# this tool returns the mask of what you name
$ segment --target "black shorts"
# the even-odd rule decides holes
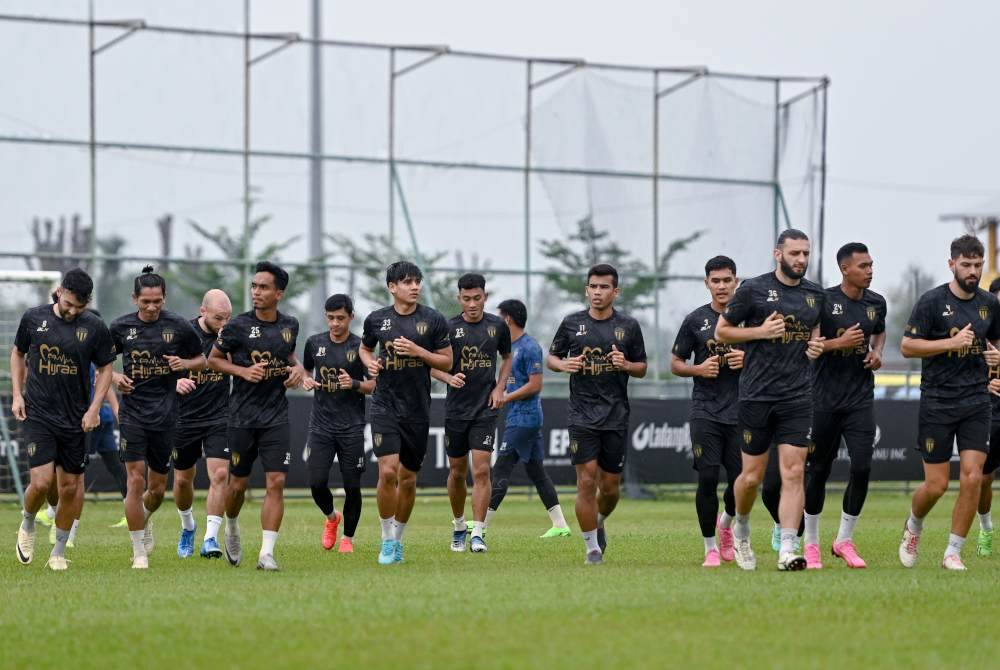
[[[813,411],[811,399],[775,401],[739,401],[739,421],[742,434],[742,451],[749,455],[758,456],[767,452],[772,444],[788,444],[804,448],[809,445]]]
[[[251,428],[229,427],[227,433],[228,442],[230,450],[230,473],[237,477],[249,477],[252,472],[254,462],[259,458],[265,473],[276,472],[287,473],[291,459],[290,444],[290,429],[288,423],[261,428]]]
[[[742,471],[742,459],[739,427],[735,425],[724,424],[708,419],[693,417],[690,421],[690,434],[692,446],[693,466],[696,471],[724,466],[729,477],[733,478]]]
[[[125,424],[120,426],[120,432],[119,451],[124,463],[145,461],[150,470],[165,475],[169,472],[174,441],[174,428],[151,429]]]
[[[816,466],[829,467],[836,459],[842,437],[847,448],[850,459],[851,469],[856,470],[870,469],[873,457],[876,428],[873,405],[869,405],[847,410],[829,410],[816,408],[813,413],[812,438],[807,459],[807,468]]]
[[[190,427],[178,426],[175,435],[173,457],[175,470],[187,470],[195,466],[202,457],[229,460],[230,456],[228,445],[228,429],[225,423],[206,426]]]
[[[496,416],[492,417],[482,417],[471,420],[445,420],[445,444],[447,455],[452,458],[465,458],[471,450],[483,451],[489,453],[493,451],[496,435]]]
[[[570,439],[571,460],[574,465],[584,464],[596,459],[601,470],[614,474],[619,474],[623,471],[626,457],[626,429],[614,430],[602,430],[570,426],[568,430]]]
[[[965,405],[960,401],[952,405],[938,401],[927,402],[922,398],[919,411],[919,428],[917,448],[921,453],[925,463],[938,464],[950,461],[953,451],[953,445],[957,442],[958,451],[971,450],[988,453],[992,412],[989,400]]]
[[[47,424],[29,419],[24,424],[24,436],[29,467],[34,468],[53,463],[67,473],[77,475],[85,471],[87,452],[85,434],[82,429],[66,430],[55,428]]]
[[[990,451],[984,464],[983,471],[984,474],[991,474],[995,472],[1000,465],[1000,421],[995,421],[991,423],[990,441]]]
[[[310,485],[326,485],[335,456],[338,461],[344,487],[361,487],[361,474],[366,470],[365,448],[363,428],[356,431],[339,433],[326,433],[310,432],[308,439],[309,453],[307,463],[310,476]]]
[[[390,455],[398,454],[400,463],[409,470],[413,472],[419,472],[426,454],[429,431],[429,423],[413,421],[396,422],[372,419],[371,432],[375,455],[379,458]]]

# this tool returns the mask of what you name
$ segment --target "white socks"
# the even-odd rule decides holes
[[[273,556],[275,545],[279,535],[278,531],[262,530],[262,545],[259,556],[271,555]]]
[[[589,553],[593,551],[600,551],[600,549],[597,538],[597,531],[595,528],[594,530],[581,533],[586,544],[587,552]]]
[[[56,508],[50,504],[46,504],[46,514],[50,521],[54,522],[56,515]]]
[[[56,540],[51,553],[51,556],[57,557],[64,556],[66,545],[70,535],[70,530],[64,530],[57,527],[55,536]]]
[[[79,525],[81,519],[75,519],[73,523],[69,532],[68,541],[75,542],[75,539]]]
[[[454,531],[458,532],[467,529],[467,523],[463,513],[463,515],[453,519],[453,527]]]
[[[707,555],[710,551],[718,549],[716,537],[714,536],[703,538],[705,547],[705,554]]]
[[[387,518],[380,518],[382,541],[395,539],[393,526],[394,522],[394,517]]]
[[[478,521],[473,521],[473,529],[472,536],[482,538],[484,529],[484,522]]]
[[[738,539],[748,539],[750,535],[749,515],[742,515],[737,512],[733,525],[734,537]]]
[[[223,522],[223,517],[214,515],[207,515],[206,524],[205,540],[212,539],[217,539],[218,533]]]
[[[402,540],[406,525],[406,523],[400,522],[394,519],[393,520],[393,539],[401,542]]]
[[[547,510],[554,528],[568,528],[567,524],[560,505],[558,504]],[[599,525],[604,521],[601,518]],[[489,511],[487,515],[487,521],[489,518]]]
[[[923,524],[923,518],[916,517],[912,511],[907,521],[906,526],[911,534],[918,535],[922,532]]]
[[[192,508],[188,508],[187,510],[182,510],[178,509],[178,513],[180,517],[182,529],[186,531],[194,531],[196,526]]]
[[[731,528],[732,524],[735,518],[727,513],[724,510],[719,518],[718,524],[720,528],[727,529]]]
[[[797,528],[781,528],[781,547],[780,551],[782,554],[787,553],[794,553],[797,536]]]
[[[804,513],[804,540],[805,544],[819,544],[819,525],[820,515],[812,515],[808,513]]]
[[[144,504],[143,506],[144,518],[144,525],[149,519],[153,513],[154,512],[147,509]]]
[[[988,532],[993,530],[993,526],[992,522],[991,511],[986,512],[978,514],[981,529]]]
[[[837,543],[852,539],[854,530],[860,516],[854,516],[850,515],[843,511],[841,515],[841,520],[836,540]]]
[[[144,557],[147,555],[143,541],[144,534],[144,530],[131,531],[130,529],[129,533],[133,548],[133,556],[137,558],[140,557]]]
[[[944,553],[944,557],[951,555],[959,557],[961,556],[961,551],[966,540],[966,538],[951,533],[949,536],[948,544]]]

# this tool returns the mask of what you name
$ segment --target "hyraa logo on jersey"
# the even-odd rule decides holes
[[[75,375],[79,372],[75,361],[67,355],[63,354],[58,346],[52,346],[45,344],[41,344],[38,349],[39,355],[38,365],[40,374],[57,375]]]

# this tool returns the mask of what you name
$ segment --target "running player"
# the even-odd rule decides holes
[[[984,250],[982,243],[973,235],[964,235],[951,242],[949,267],[953,273],[952,280],[925,293],[914,307],[902,339],[901,350],[904,357],[922,359],[921,393],[918,444],[923,456],[925,481],[915,492],[899,549],[899,558],[904,567],[914,567],[924,519],[948,488],[953,444],[957,446],[959,457],[959,490],[952,514],[951,531],[942,564],[945,569],[965,571],[961,551],[976,511],[984,467],[990,448],[991,403],[988,391],[988,366],[1000,366],[1000,353],[994,346],[1000,335],[1000,308],[996,297],[978,287],[983,268]]]
[[[180,409],[175,443],[173,495],[181,521],[181,530],[176,553],[181,559],[193,556],[196,527],[192,506],[194,497],[194,480],[198,461],[204,457],[209,481],[209,488],[206,499],[207,524],[200,555],[206,558],[219,558],[223,555],[216,539],[223,520],[225,487],[228,475],[229,451],[227,440],[227,421],[230,380],[228,376],[210,369],[191,372],[177,380],[176,388],[180,398]],[[204,294],[198,317],[189,321],[199,337],[203,353],[208,357],[221,331],[232,315],[232,304],[225,291],[213,288]]]
[[[289,281],[289,274],[275,263],[263,261],[257,264],[251,282],[252,310],[235,316],[222,330],[209,358],[210,370],[232,376],[233,382],[229,402],[227,441],[230,449],[229,477],[225,495],[226,527],[225,554],[231,565],[238,568],[242,559],[242,546],[238,520],[255,461],[259,458],[265,474],[266,492],[261,511],[262,542],[256,569],[267,571],[280,570],[273,556],[284,511],[283,491],[291,456],[286,390],[302,385],[306,373],[295,354],[299,325],[296,318],[279,312],[278,307]]]
[[[148,569],[148,555],[154,548],[153,528],[150,517],[162,503],[174,446],[174,437],[178,415],[176,381],[181,374],[204,369],[205,361],[198,336],[186,319],[164,308],[167,289],[165,280],[147,265],[134,281],[132,298],[138,309],[115,320],[109,327],[115,351],[123,357],[123,374],[115,376],[117,388],[123,395],[120,411],[120,448],[126,464],[127,478],[126,515],[133,548],[132,568]]]
[[[304,390],[315,391],[308,436],[308,465],[312,498],[326,517],[322,538],[322,547],[328,551],[336,545],[339,523],[344,522],[344,535],[338,547],[339,553],[353,553],[353,541],[360,517],[362,504],[361,476],[365,469],[364,429],[365,425],[365,396],[375,389],[375,381],[366,379],[367,372],[358,354],[361,339],[349,331],[354,315],[353,303],[349,295],[337,294],[328,298],[324,307],[328,330],[309,337],[305,346],[303,366],[310,375],[304,379]],[[335,511],[333,496],[329,488],[329,473],[335,457],[339,463],[345,496],[343,515]]]
[[[694,467],[698,474],[698,486],[695,499],[698,519],[705,547],[703,567],[719,567],[722,561],[732,561],[734,557],[732,522],[735,516],[734,483],[741,471],[741,456],[738,423],[738,400],[740,371],[743,366],[744,352],[737,348],[718,343],[714,337],[718,318],[731,300],[737,285],[736,264],[727,256],[716,256],[705,264],[705,284],[711,296],[711,302],[698,308],[686,317],[679,330],[673,347],[671,370],[677,376],[694,377],[690,423],[691,441]],[[726,468],[727,484],[723,495],[724,511],[719,515],[718,485],[721,465]],[[694,363],[687,362],[694,355]]]
[[[445,443],[449,461],[448,492],[454,518],[451,551],[465,552],[468,530],[464,512],[467,498],[467,477],[471,452],[473,477],[473,530],[469,545],[473,553],[487,552],[484,536],[485,520],[491,494],[490,465],[496,434],[496,423],[499,412],[504,403],[504,389],[511,365],[511,334],[503,319],[483,311],[487,296],[484,276],[469,272],[458,279],[458,299],[463,311],[448,322],[452,351],[453,364],[450,372],[431,370],[432,376],[448,385],[445,414]],[[498,376],[495,371],[498,354],[503,359]]]
[[[787,229],[779,235],[774,252],[776,270],[743,282],[719,319],[715,338],[725,344],[746,344],[744,370],[741,374],[739,416],[743,442],[742,472],[735,483],[736,517],[734,526],[735,558],[738,566],[745,570],[756,570],[756,560],[750,544],[749,516],[767,467],[769,449],[773,440],[777,445],[782,486],[779,513],[782,528],[778,570],[800,570],[806,567],[806,560],[795,552],[795,544],[804,504],[803,476],[812,419],[812,378],[810,361],[822,355],[823,342],[818,333],[825,294],[820,286],[804,278],[808,267],[810,243],[805,233],[794,229]]]
[[[486,514],[484,534],[508,491],[510,476],[516,463],[523,463],[526,474],[533,483],[553,525],[540,538],[568,537],[571,533],[563,514],[556,490],[543,465],[544,457],[542,429],[543,417],[540,395],[543,383],[543,351],[537,341],[525,332],[527,309],[520,300],[502,301],[498,307],[499,314],[510,330],[512,342],[512,369],[507,381],[504,400],[508,407],[503,436],[493,468],[492,479],[492,494]]]
[[[569,410],[567,419],[572,457],[577,473],[577,491],[576,512],[586,546],[586,565],[602,564],[606,545],[605,521],[618,504],[621,473],[626,459],[626,439],[630,409],[627,390],[629,377],[645,377],[647,366],[642,332],[637,320],[613,309],[620,290],[618,272],[612,265],[598,264],[588,270],[586,292],[589,308],[563,318],[550,347],[547,363],[551,370],[570,374]]]
[[[386,273],[387,287],[393,298],[393,304],[372,312],[365,320],[359,353],[370,377],[377,380],[369,412],[374,450],[379,466],[377,498],[382,531],[382,545],[378,560],[381,566],[403,562],[403,535],[415,501],[416,479],[426,453],[429,430],[430,388],[430,368],[448,372],[452,366],[452,352],[447,321],[438,311],[418,303],[423,274],[414,263],[399,261],[388,266]]]
[[[991,449],[984,466],[984,470],[978,507],[980,530],[977,541],[977,554],[986,557],[991,556],[994,533],[993,528],[991,511],[992,497],[992,488],[996,470],[1000,465],[1000,366],[990,366],[989,371],[989,387],[991,395],[992,409],[992,415],[990,439]],[[991,283],[989,289],[990,293],[1000,298],[1000,278],[994,278]]]
[[[832,547],[832,554],[842,559],[849,568],[865,568],[866,564],[857,551],[852,536],[867,495],[876,430],[874,414],[874,371],[881,367],[885,337],[886,302],[883,297],[869,289],[873,275],[873,262],[866,245],[856,242],[843,245],[837,252],[837,262],[842,275],[842,284],[827,289],[820,325],[825,355],[819,358],[814,367],[812,445],[806,460],[804,534],[807,569],[822,568],[819,540],[819,521],[826,495],[826,484],[843,437],[850,459],[850,475],[844,494],[840,526]]]
[[[78,495],[86,460],[85,434],[99,428],[101,405],[111,383],[114,354],[108,328],[100,318],[85,308],[93,293],[93,280],[78,267],[65,273],[55,293],[56,301],[27,310],[20,320],[10,358],[12,389],[12,416],[23,423],[31,478],[24,496],[23,519],[17,532],[16,555],[21,564],[30,564],[34,558],[35,517],[53,487],[57,487],[59,496],[54,521],[57,537],[46,565],[53,570],[67,570],[65,550],[74,520],[79,517],[82,500]],[[98,367],[91,392],[91,363]]]

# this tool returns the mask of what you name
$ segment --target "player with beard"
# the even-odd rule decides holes
[[[826,495],[826,484],[843,437],[850,459],[850,475],[844,494],[840,526],[831,550],[833,555],[842,559],[849,568],[865,568],[866,564],[857,551],[853,538],[853,532],[866,499],[876,431],[874,412],[874,371],[880,369],[885,339],[886,300],[870,289],[873,275],[873,262],[866,245],[854,242],[843,245],[837,252],[837,262],[842,275],[842,284],[827,289],[820,327],[825,353],[814,365],[812,447],[806,461],[804,532],[807,569],[822,568],[819,540],[819,521]]]
[[[586,290],[589,309],[566,316],[557,330],[550,348],[547,363],[551,370],[570,374],[570,391],[567,421],[573,462],[577,473],[576,513],[586,546],[586,565],[601,565],[607,545],[605,521],[618,504],[621,475],[626,457],[626,439],[630,410],[627,389],[630,377],[644,378],[647,369],[646,354],[641,327],[635,319],[615,310],[614,303],[620,292],[618,272],[612,265],[598,264],[588,270]]]
[[[180,399],[180,410],[175,444],[173,494],[181,522],[181,531],[176,552],[181,559],[193,556],[196,525],[192,508],[194,493],[194,479],[198,461],[204,457],[209,481],[209,488],[206,499],[206,529],[200,556],[207,558],[219,558],[223,555],[216,539],[223,520],[225,487],[228,475],[229,453],[227,438],[227,424],[230,378],[221,373],[207,369],[192,372],[177,380],[176,388]],[[198,317],[189,321],[201,340],[202,351],[208,357],[219,334],[232,315],[232,304],[226,293],[218,289],[212,289],[204,294]]]
[[[414,263],[399,261],[387,266],[386,283],[394,304],[374,311],[365,319],[359,355],[376,384],[370,408],[370,420],[374,450],[379,466],[377,498],[382,531],[382,545],[378,560],[380,566],[400,563],[404,561],[402,539],[415,502],[417,476],[426,454],[429,424],[431,368],[446,372],[452,368],[452,352],[447,321],[438,311],[419,303],[423,272]]]
[[[738,566],[745,570],[756,570],[756,558],[751,548],[749,517],[766,470],[772,442],[776,443],[782,486],[779,514],[782,528],[778,570],[795,571],[806,568],[806,560],[795,552],[795,543],[804,505],[803,477],[812,420],[812,385],[811,362],[823,353],[823,340],[818,333],[825,297],[821,287],[805,278],[810,254],[810,241],[804,232],[787,228],[778,237],[774,251],[775,271],[744,281],[717,322],[716,339],[728,345],[745,344],[745,360],[740,382],[739,417],[743,441],[742,472],[735,483],[736,517],[734,526],[735,558]]]
[[[915,566],[924,519],[948,488],[953,444],[957,446],[959,457],[959,492],[952,512],[951,531],[942,564],[947,570],[964,571],[961,552],[977,508],[984,467],[990,447],[991,403],[988,388],[988,367],[1000,365],[1000,353],[994,345],[1000,337],[1000,307],[995,296],[977,287],[983,270],[984,250],[982,243],[973,235],[964,235],[951,242],[949,268],[953,274],[952,280],[925,293],[914,307],[902,339],[901,351],[905,358],[922,358],[921,392],[918,443],[924,462],[924,482],[913,494],[910,515],[905,525],[899,552],[900,562],[907,568]]]
[[[291,453],[287,390],[301,385],[306,374],[295,353],[299,325],[297,319],[279,311],[278,306],[289,283],[289,274],[276,264],[263,260],[257,264],[251,282],[252,310],[235,316],[222,330],[209,358],[209,369],[232,377],[233,383],[229,401],[227,440],[230,450],[229,476],[225,496],[226,525],[225,556],[232,566],[238,567],[242,559],[242,545],[238,520],[255,461],[260,460],[265,475],[266,489],[261,511],[262,543],[258,558],[257,570],[279,571],[274,552],[284,512],[283,494]]]
[[[31,478],[24,496],[23,518],[17,533],[16,554],[19,562],[26,565],[33,561],[36,516],[53,488],[58,490],[58,503],[53,522],[56,528],[56,540],[47,563],[50,569],[60,571],[68,568],[65,550],[73,523],[80,516],[82,479],[87,456],[85,435],[99,427],[101,405],[111,383],[114,355],[110,333],[101,319],[86,308],[93,291],[93,281],[83,270],[76,268],[65,273],[51,303],[28,310],[21,318],[11,353],[12,416],[23,423]],[[91,363],[97,367],[93,386],[91,380]]]
[[[992,487],[995,476],[995,472],[1000,465],[1000,366],[990,366],[989,371],[989,387],[991,395],[992,413],[990,440],[991,449],[984,466],[978,507],[980,530],[977,541],[977,554],[984,557],[991,556],[994,533],[991,514],[992,492]],[[991,283],[989,289],[990,293],[1000,298],[1000,278],[994,278]]]
[[[698,486],[695,499],[697,516],[705,546],[703,567],[719,567],[722,561],[734,561],[734,546],[732,524],[735,514],[734,483],[741,470],[741,453],[738,423],[739,376],[743,366],[744,352],[737,348],[716,343],[715,328],[719,317],[731,300],[737,285],[736,266],[733,260],[724,256],[716,256],[705,264],[705,284],[711,294],[711,302],[697,309],[686,317],[677,334],[672,352],[671,370],[677,377],[694,377],[690,423],[691,439],[694,467],[698,474]],[[723,496],[725,508],[722,515],[718,514],[719,503],[717,491],[721,465],[726,467],[727,485]],[[688,363],[693,354],[694,362]]]
[[[132,568],[148,569],[148,555],[154,548],[153,528],[150,517],[162,503],[171,462],[178,411],[176,380],[180,375],[205,368],[205,359],[198,336],[186,319],[164,308],[167,289],[164,278],[153,272],[152,266],[146,266],[134,282],[133,299],[138,311],[118,317],[111,325],[110,330],[116,352],[123,356],[123,375],[115,375],[117,389],[123,394],[120,411],[120,448],[126,465],[127,477],[126,516],[133,548]]]

